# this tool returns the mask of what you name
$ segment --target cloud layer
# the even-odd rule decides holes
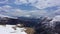
[[[40,9],[46,8],[47,7],[56,6],[60,4],[60,0],[0,0],[0,3],[4,3],[4,4],[8,3],[13,3],[17,5],[26,4],[30,4],[32,6],[36,7]],[[12,2],[12,1],[13,1],[14,2]]]
[[[60,4],[60,1],[59,3],[60,0],[17,0],[15,2],[15,4],[21,5],[22,4],[29,4],[29,3],[33,6],[37,7],[37,8],[41,9],[52,6],[56,6]]]
[[[17,16],[15,17],[23,16],[27,16],[27,17],[35,15],[34,16],[46,15],[48,13],[44,10],[34,10],[30,11],[17,9],[15,8],[10,7],[12,6],[6,5],[1,7],[0,8],[0,14],[11,16]]]
[[[60,10],[59,6],[60,7],[59,3],[60,5],[60,0],[0,0],[0,14],[4,15],[17,17],[24,16],[28,17],[35,16],[39,16],[37,17],[42,16],[50,16],[53,15],[51,16],[55,15],[54,16],[59,14]]]

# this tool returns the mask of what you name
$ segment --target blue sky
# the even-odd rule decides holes
[[[31,17],[31,16],[37,16],[38,18],[39,16],[49,16],[52,15],[52,16],[55,15],[60,12],[59,8],[60,9],[60,5],[59,6],[60,2],[59,2],[60,0],[0,0],[0,13],[1,15],[14,16],[14,17],[20,17],[20,16]],[[52,14],[54,14],[52,15]]]

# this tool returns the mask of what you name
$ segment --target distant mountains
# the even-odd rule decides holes
[[[18,19],[13,19],[13,18],[4,17],[2,19],[0,19],[0,24],[10,24],[10,25],[23,24],[23,26],[22,27],[30,27],[30,28],[34,28],[36,32],[35,34],[39,34],[43,32],[44,34],[49,34],[49,33],[52,33],[53,34],[55,33],[54,31],[57,29],[60,29],[60,15],[56,16],[54,18],[50,18],[50,17],[40,17],[40,18],[36,18],[34,17],[33,19],[32,17],[18,17]],[[60,32],[57,30],[57,32]],[[55,29],[55,27],[57,28]],[[53,31],[53,33],[51,31]],[[51,30],[52,29],[52,30]],[[54,29],[55,29],[55,30]],[[48,32],[47,32],[48,31]]]

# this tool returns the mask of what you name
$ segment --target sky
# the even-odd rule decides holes
[[[24,16],[25,17],[35,17],[38,16],[36,17],[45,16],[53,16],[60,15],[60,0],[0,0],[0,14],[5,16],[18,17]]]

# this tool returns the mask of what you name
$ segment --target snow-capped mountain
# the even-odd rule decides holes
[[[60,15],[58,15],[54,17],[52,21],[60,21]]]
[[[60,15],[58,15],[54,17],[53,20],[58,21],[60,21]]]

